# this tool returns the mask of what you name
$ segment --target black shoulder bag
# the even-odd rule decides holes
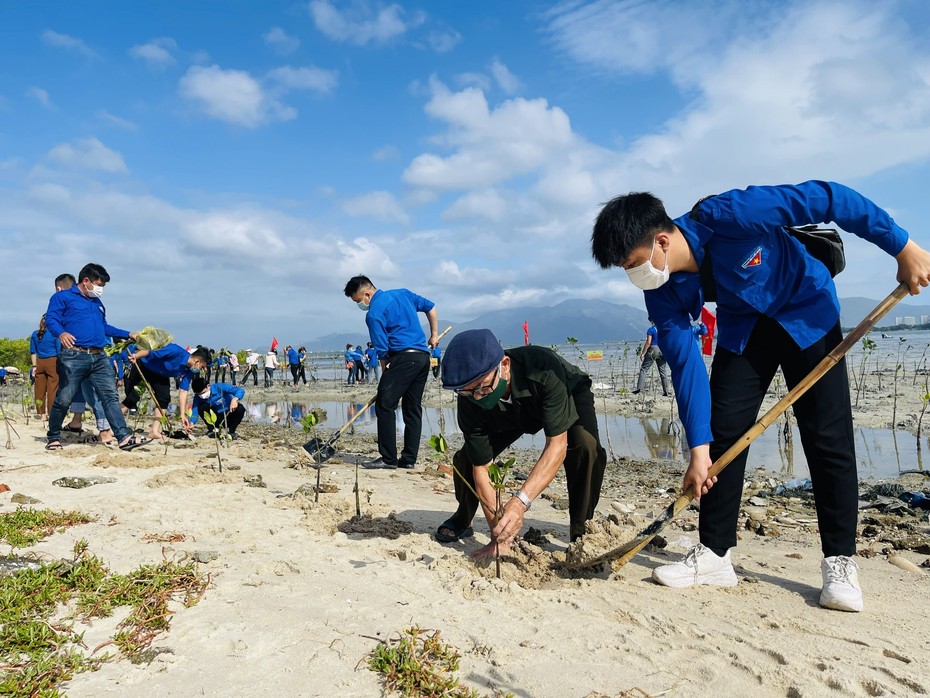
[[[846,263],[842,238],[836,229],[828,228],[820,228],[815,224],[800,226],[784,226],[784,230],[801,242],[811,256],[823,263],[830,274],[833,278],[844,270]],[[705,302],[715,302],[717,298],[716,287],[710,255],[706,251],[699,270]],[[690,219],[700,222],[698,211],[700,204],[710,197],[706,197],[695,203],[690,215]]]

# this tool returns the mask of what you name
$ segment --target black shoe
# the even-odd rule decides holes
[[[635,395],[640,393],[641,392],[639,389],[635,389],[631,391],[631,394]]]
[[[403,469],[415,469],[415,464],[410,464],[402,462],[398,462],[397,467]]]
[[[396,469],[398,465],[385,463],[382,458],[378,458],[362,464],[362,468],[367,469]]]

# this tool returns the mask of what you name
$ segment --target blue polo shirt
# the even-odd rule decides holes
[[[647,337],[652,337],[651,345],[659,349],[658,334],[656,327],[653,325],[647,329]]]
[[[763,186],[731,191],[703,200],[693,214],[674,219],[700,267],[705,254],[710,254],[717,288],[718,346],[741,355],[759,317],[766,316],[778,321],[802,349],[818,341],[838,322],[840,311],[835,285],[824,265],[815,259],[782,227],[828,222],[869,241],[890,255],[897,255],[908,241],[908,233],[898,226],[886,212],[852,189],[832,182],[810,181],[795,185]],[[698,343],[693,340],[691,320],[699,320],[703,301],[699,272],[674,272],[667,283],[657,289],[643,292],[649,316],[655,321],[665,358],[671,368],[680,413],[690,447],[711,442],[709,382]]]
[[[240,400],[245,396],[245,391],[241,387],[233,386],[227,383],[219,382],[210,384],[210,396],[206,400],[202,399],[199,395],[195,395],[192,404],[192,410],[196,413],[200,408],[200,406],[205,404],[216,413],[226,413],[230,412],[230,405],[233,398]]]
[[[389,354],[405,349],[417,349],[428,352],[427,344],[417,316],[418,312],[428,313],[434,306],[433,302],[406,289],[384,290],[379,289],[372,296],[366,318],[370,339],[380,359],[387,359]]]
[[[182,347],[173,342],[161,348],[152,351],[146,356],[140,359],[140,363],[146,368],[155,374],[172,378],[181,378],[180,389],[188,390],[194,375],[187,363],[191,354]]]
[[[68,289],[56,292],[50,299],[46,315],[46,327],[56,339],[65,331],[75,336],[75,346],[86,348],[102,348],[107,345],[107,337],[122,339],[129,338],[129,332],[107,324],[105,308],[99,298],[93,297],[88,298],[80,290],[77,284]]]
[[[364,351],[366,358],[366,363],[369,367],[373,367],[378,365],[378,358],[377,351],[373,348],[368,348]]]
[[[287,353],[288,364],[295,365],[299,363],[298,353],[296,349],[291,348]]]
[[[30,354],[34,354],[40,359],[50,358],[58,356],[60,348],[60,341],[48,329],[40,340],[38,336],[38,329],[32,333],[30,340]]]

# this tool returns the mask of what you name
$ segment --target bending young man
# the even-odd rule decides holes
[[[682,485],[700,499],[700,544],[690,550],[682,562],[655,568],[652,579],[667,586],[686,587],[695,584],[735,585],[737,580],[728,551],[734,546],[747,450],[735,459],[717,478],[708,478],[708,468],[753,425],[775,371],[781,366],[790,389],[799,383],[842,339],[835,285],[825,265],[813,257],[784,227],[831,221],[874,244],[898,261],[897,279],[908,284],[913,295],[930,282],[930,258],[887,213],[855,191],[833,182],[811,181],[796,185],[750,187],[705,198],[688,214],[671,221],[659,199],[645,192],[620,196],[605,205],[594,226],[591,251],[602,268],[623,267],[634,285],[643,289],[647,311],[656,324],[663,351],[671,367],[680,412],[690,448],[690,461]],[[857,477],[846,363],[842,360],[795,403],[794,408],[813,484],[823,554],[821,606],[857,612],[864,606],[854,557],[857,519]],[[690,323],[699,320],[703,299],[699,267],[709,257],[717,290],[718,344],[709,381]]]

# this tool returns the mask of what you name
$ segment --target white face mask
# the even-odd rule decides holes
[[[204,392],[200,393],[199,396],[202,400],[206,400],[210,397],[211,393],[211,389],[207,388]]]
[[[666,252],[665,266],[663,270],[656,269],[652,264],[652,260],[655,250],[655,240],[652,253],[649,260],[640,265],[626,270],[631,283],[642,290],[654,290],[660,287],[669,280],[668,256]]]
[[[104,286],[97,286],[91,282],[91,289],[88,291],[91,295],[99,299],[103,295],[104,291]]]

